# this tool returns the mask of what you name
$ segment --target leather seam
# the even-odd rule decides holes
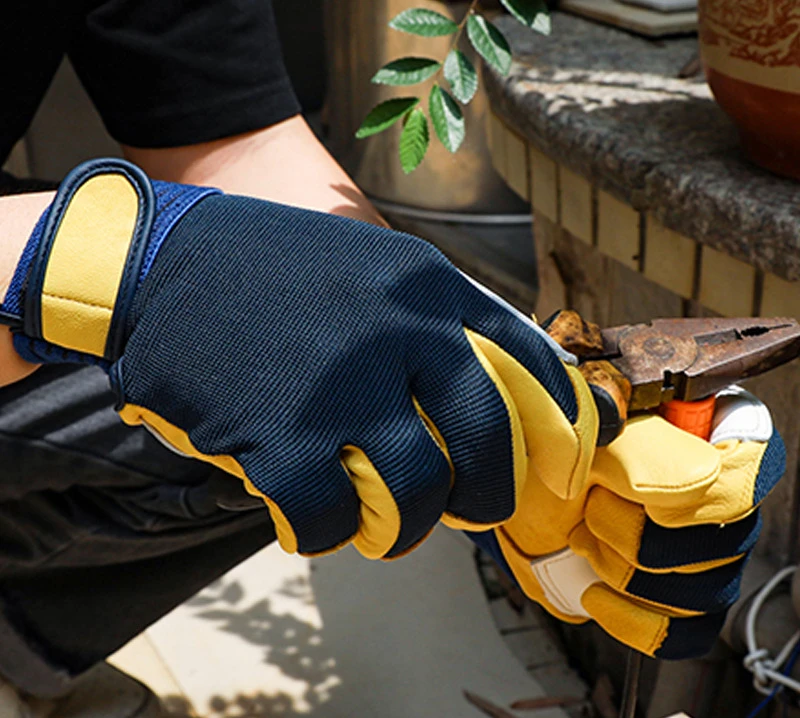
[[[94,303],[76,299],[69,297],[51,293],[43,292],[41,296],[69,302],[84,306],[103,309],[109,312],[113,312],[113,308],[106,305]]]

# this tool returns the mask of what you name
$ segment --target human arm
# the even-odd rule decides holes
[[[39,217],[52,200],[55,192],[42,192],[0,198],[0,273],[0,296],[4,296],[24,247]],[[3,325],[0,329],[0,386],[5,386],[20,380],[32,373],[39,365],[23,360],[14,349],[10,329]]]
[[[153,178],[166,181],[217,187],[228,193],[244,195],[387,226],[373,206],[353,181],[322,145],[299,114],[272,126],[222,139],[183,147],[151,149],[123,145],[124,156],[142,168]]]
[[[323,212],[327,212],[384,226],[385,222],[352,180],[321,144],[301,116],[297,116],[262,129],[228,138],[176,148],[148,149],[122,145],[125,156],[143,168],[153,178],[168,181],[219,187],[229,193],[246,195]],[[3,239],[0,249],[0,296],[4,295],[23,248],[39,217],[52,200],[52,191],[0,198],[0,235]],[[22,379],[35,370],[37,365],[24,361],[14,349],[8,327],[2,326],[0,330],[0,387]]]

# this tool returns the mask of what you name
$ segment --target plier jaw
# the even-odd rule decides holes
[[[559,343],[578,357],[581,372],[589,383],[599,411],[601,426],[599,445],[605,445],[620,433],[629,412],[653,410],[674,399],[693,401],[709,397],[725,387],[771,370],[800,356],[800,324],[793,318],[720,318],[656,319],[648,323],[618,326],[601,331],[596,325],[584,321],[574,311],[561,311],[542,325]]]
[[[693,401],[707,397],[727,386],[766,372],[800,356],[800,324],[792,318],[694,318],[690,319],[657,319],[645,324],[616,327],[601,332],[604,358],[608,360],[631,382],[632,388],[629,411],[652,409],[671,399]],[[583,360],[595,358],[588,354]]]

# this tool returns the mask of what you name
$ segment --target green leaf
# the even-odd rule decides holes
[[[502,3],[517,20],[524,25],[545,35],[549,35],[551,31],[551,25],[549,11],[547,5],[546,0],[501,0]]]
[[[435,74],[442,65],[438,61],[426,58],[406,57],[389,63],[380,69],[372,79],[372,83],[397,86],[402,85],[411,85],[423,82]]]
[[[429,109],[434,129],[440,141],[451,153],[455,153],[461,145],[465,137],[465,121],[461,109],[455,99],[435,83],[429,96]]]
[[[403,131],[400,138],[399,152],[402,169],[407,174],[411,173],[419,166],[427,151],[429,144],[429,132],[427,119],[423,111],[417,107],[407,117]]]
[[[442,36],[452,34],[458,30],[458,26],[455,22],[441,14],[431,10],[419,8],[414,8],[403,11],[389,22],[389,28],[419,36],[428,37]]]
[[[362,139],[379,133],[387,129],[400,119],[419,103],[419,97],[390,99],[378,105],[371,110],[356,133],[357,139]]]
[[[474,96],[478,88],[478,77],[474,65],[461,51],[453,49],[448,55],[444,64],[444,76],[449,83],[453,93],[458,100],[464,104],[468,104]]]
[[[474,48],[488,64],[504,75],[508,74],[511,64],[511,52],[509,44],[503,35],[495,26],[480,15],[473,14],[468,18],[467,29],[468,36]]]

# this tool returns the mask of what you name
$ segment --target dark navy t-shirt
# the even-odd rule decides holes
[[[31,0],[6,4],[2,12],[4,40],[0,45],[0,165],[16,142],[24,134],[64,55],[68,55],[112,137],[121,143],[139,147],[171,147],[213,140],[268,126],[298,113],[300,108],[283,63],[273,11],[269,0]]]

